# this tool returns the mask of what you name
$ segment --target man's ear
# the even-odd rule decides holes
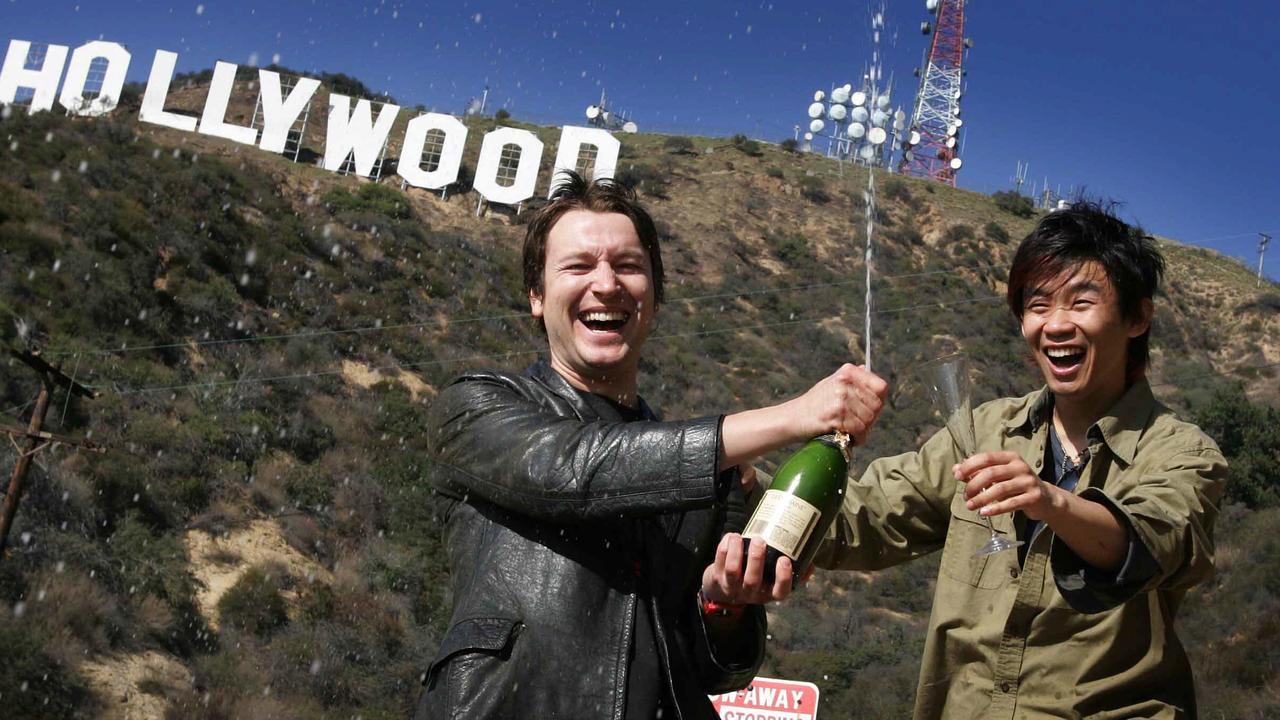
[[[1150,327],[1154,312],[1154,306],[1153,301],[1149,298],[1144,298],[1141,302],[1139,316],[1131,323],[1128,333],[1128,337],[1135,338],[1140,336],[1147,332]]]
[[[531,309],[531,313],[533,317],[539,318],[543,317],[543,300],[532,288],[529,292],[529,300]]]

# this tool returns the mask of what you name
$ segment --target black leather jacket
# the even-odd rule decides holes
[[[765,619],[762,607],[749,605],[733,635],[733,648],[710,639],[695,600],[702,573],[728,523],[742,524],[745,513],[737,479],[717,476],[720,417],[678,422],[619,422],[621,417],[603,417],[545,362],[537,362],[521,376],[497,372],[468,373],[443,390],[429,411],[430,479],[443,502],[454,604],[450,625],[426,677],[418,718],[622,719],[638,601],[649,603],[661,676],[673,694],[678,718],[716,718],[706,695],[742,688],[750,682],[763,659]]]

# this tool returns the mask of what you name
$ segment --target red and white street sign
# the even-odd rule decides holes
[[[814,683],[758,677],[746,688],[732,693],[710,696],[712,703],[722,720],[815,720],[819,695],[819,688]]]

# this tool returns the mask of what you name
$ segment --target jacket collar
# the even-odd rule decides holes
[[[1088,434],[1092,436],[1099,435],[1115,456],[1127,464],[1132,464],[1139,440],[1158,404],[1146,379],[1142,378],[1129,387],[1119,401],[1091,426]],[[1020,431],[1034,433],[1048,419],[1053,400],[1053,396],[1046,386],[1027,397],[1022,405],[1005,423],[1006,432],[1010,434]]]
[[[597,412],[584,400],[583,395],[586,391],[581,391],[571,385],[566,379],[553,369],[544,358],[540,357],[523,372],[528,377],[534,379],[571,404],[580,417],[592,418],[597,416]],[[659,419],[655,412],[648,406],[644,399],[638,397],[639,409],[645,419],[654,420]]]

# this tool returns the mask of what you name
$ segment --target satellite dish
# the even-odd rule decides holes
[[[909,151],[905,151],[903,156],[905,160],[910,161],[914,158],[913,152]]]
[[[909,143],[914,146],[920,144],[921,140],[921,136],[919,132],[915,131],[911,131],[909,138]]]
[[[807,141],[811,141],[813,138],[813,134],[810,132],[806,132],[803,137]]]
[[[882,95],[877,98],[876,103],[878,109],[885,110],[889,107],[890,103],[890,97],[886,94],[887,95]]]
[[[611,111],[602,111],[601,116],[606,123],[611,119]]]
[[[957,118],[954,119],[953,123],[955,127],[959,127],[963,126],[963,121],[957,117]]]
[[[585,113],[587,118],[593,120],[599,116],[600,110],[597,106],[591,105],[587,107]]]
[[[949,125],[947,129],[947,136],[955,136],[958,130],[957,126],[953,125]]]
[[[626,121],[622,127],[622,131],[628,133],[634,133],[638,132],[638,128],[637,124],[633,121]]]
[[[814,102],[822,102],[825,98],[825,92],[819,90],[814,93],[813,99],[814,97]]]
[[[928,35],[932,28],[931,24],[928,22],[922,22],[920,27],[922,34]]]
[[[894,113],[894,117],[896,122],[904,122],[906,117],[904,110],[899,109]]]
[[[867,122],[870,116],[869,112],[863,107],[854,107],[851,113],[853,120],[860,123],[863,123]]]
[[[808,108],[808,114],[811,119],[815,119],[822,116],[824,109],[823,103],[819,102],[813,102]]]
[[[949,148],[954,148],[956,144],[956,137],[948,137],[945,144]]]
[[[849,137],[856,139],[862,138],[866,133],[866,127],[860,123],[853,123],[849,125],[848,132]]]
[[[879,127],[874,127],[868,131],[867,136],[868,140],[873,144],[878,146],[885,142],[887,135],[884,129]]]
[[[813,133],[818,133],[822,131],[825,127],[825,123],[820,119],[813,119],[809,125],[810,129]]]
[[[956,170],[960,169],[963,163],[961,159],[957,157],[952,159],[949,164],[952,170]]]
[[[831,105],[829,112],[829,116],[831,120],[838,122],[845,120],[847,115],[847,110],[846,106],[839,104]]]
[[[927,11],[931,12],[935,12],[938,8],[939,4],[939,0],[926,0],[925,5]]]
[[[845,103],[848,99],[850,91],[843,87],[840,87],[833,90],[831,94],[831,101],[834,103]]]
[[[864,92],[859,91],[852,94],[850,100],[851,104],[855,106],[861,106],[865,104],[867,98]]]
[[[880,110],[877,110],[871,114],[872,123],[877,126],[883,126],[889,118],[888,114]]]
[[[870,145],[863,145],[859,151],[859,155],[862,159],[870,161],[874,157],[875,149]]]

